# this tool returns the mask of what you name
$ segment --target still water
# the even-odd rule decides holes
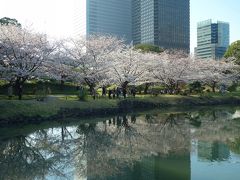
[[[26,126],[19,128],[4,128],[0,129],[0,180],[35,180],[42,179],[53,180],[57,179],[62,180],[68,179],[73,180],[83,179],[96,180],[100,179],[115,180],[141,179],[176,180],[236,180],[240,179],[240,108],[236,107],[218,107],[216,108],[201,108],[193,110],[181,110],[177,109],[165,111],[160,111],[141,112],[111,117],[101,118],[89,120],[68,121],[68,123],[58,123],[52,124],[48,123],[36,126]]]

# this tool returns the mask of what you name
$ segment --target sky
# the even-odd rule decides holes
[[[46,33],[53,37],[62,38],[70,36],[74,34],[74,0],[1,0],[0,13],[0,17],[8,17],[17,19],[22,25],[30,26],[36,30],[42,32]],[[230,43],[240,39],[240,0],[190,0],[191,13],[190,20],[191,21],[190,28],[190,39],[191,53],[196,46],[197,38],[197,22],[204,20],[211,19],[215,21],[219,20],[221,21],[225,21],[230,23]]]

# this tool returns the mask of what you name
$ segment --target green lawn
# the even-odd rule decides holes
[[[38,115],[43,116],[50,116],[56,114],[60,109],[61,108],[68,108],[89,109],[104,108],[117,107],[117,100],[100,99],[96,100],[95,101],[89,98],[86,102],[77,100],[77,96],[72,96],[58,95],[56,96],[52,96],[48,97],[45,101],[41,102],[34,100],[36,99],[28,100],[0,100],[0,118],[9,117],[13,117],[19,115],[30,116],[34,116]],[[25,95],[23,99],[29,99],[30,97],[26,97]]]
[[[115,100],[106,98],[102,98],[94,100],[90,97],[85,101],[78,101],[77,95],[54,95],[48,96],[46,100],[42,102],[36,101],[35,96],[31,95],[27,95],[23,96],[23,100],[20,101],[15,98],[12,100],[8,100],[8,97],[2,95],[0,98],[0,119],[8,117],[15,117],[19,115],[30,116],[34,116],[38,115],[46,117],[57,114],[58,111],[62,108],[75,108],[80,110],[83,109],[93,109],[114,108],[118,108],[118,103],[124,99],[119,100]],[[160,103],[164,106],[180,106],[199,105],[203,104],[206,105],[216,101],[223,104],[226,102],[231,102],[232,98],[239,99],[239,93],[234,93],[223,95],[217,94],[207,94],[204,96],[195,95],[191,96],[169,95],[161,95],[154,97],[149,95],[143,96],[138,96],[134,99],[129,97],[126,102],[126,107],[129,102],[140,102],[158,104]]]

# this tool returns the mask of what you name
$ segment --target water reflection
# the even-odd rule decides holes
[[[216,141],[211,143],[212,142],[200,141],[198,143],[198,157],[200,160],[217,161],[225,161],[229,159],[230,155],[230,150],[227,145],[221,142]]]
[[[235,167],[240,161],[240,122],[237,118],[236,113],[237,108],[220,108],[212,110],[203,110],[183,112],[153,112],[116,116],[98,121],[89,121],[89,123],[81,123],[73,125],[66,125],[62,124],[57,127],[51,127],[38,130],[33,130],[29,133],[16,133],[12,136],[10,130],[8,132],[9,138],[6,132],[0,142],[0,179],[6,180],[11,179],[27,180],[38,179],[146,179],[203,179],[203,174],[199,174],[199,169],[204,170],[209,174],[210,173],[206,167],[215,163],[223,162],[225,166],[231,165],[231,177],[238,178],[238,173]],[[210,179],[211,175],[204,179]]]

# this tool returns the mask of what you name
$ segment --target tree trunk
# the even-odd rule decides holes
[[[145,86],[144,90],[144,94],[147,94],[148,92],[148,90],[151,84],[150,83],[146,83]]]
[[[95,85],[90,83],[89,85],[88,83],[90,94],[94,100],[96,99],[96,95],[95,88],[94,89]]]
[[[121,87],[122,85],[122,90],[124,99],[126,99],[127,90],[127,86],[129,82],[127,81],[126,81],[123,83],[122,83]]]
[[[94,96],[93,95],[95,94],[94,91],[95,84],[92,82],[90,82],[92,81],[87,78],[86,78],[84,79],[86,83],[89,87],[90,95]]]
[[[176,95],[180,94],[179,82],[177,81],[175,85],[175,93]]]
[[[15,91],[17,95],[19,100],[22,100],[23,90],[23,86],[25,82],[28,78],[28,76],[24,76],[26,77],[17,77],[16,81],[15,82]]]
[[[94,86],[91,84],[87,85],[89,86],[89,90],[91,95],[94,95]]]
[[[16,93],[18,97],[19,100],[22,100],[23,86],[25,80],[21,79],[23,78],[18,78],[15,83],[15,87]]]

